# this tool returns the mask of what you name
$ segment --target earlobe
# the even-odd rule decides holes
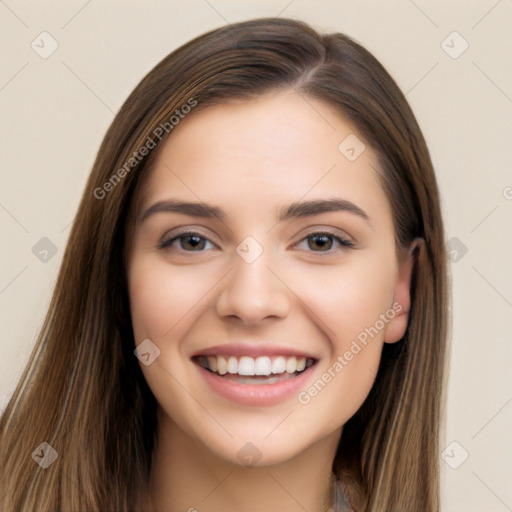
[[[391,308],[395,311],[395,315],[389,322],[387,326],[384,338],[384,342],[389,343],[394,343],[401,340],[405,334],[408,324],[409,314],[411,306],[411,283],[418,251],[423,250],[424,239],[417,238],[412,242],[407,254],[406,259],[401,263],[393,295],[393,300]]]

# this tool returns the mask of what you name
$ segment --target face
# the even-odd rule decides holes
[[[146,181],[130,253],[128,271],[130,303],[135,341],[151,353],[140,367],[159,405],[160,421],[169,428],[181,431],[224,460],[242,465],[245,451],[258,453],[259,465],[288,460],[330,435],[339,434],[344,423],[357,411],[370,391],[377,372],[383,344],[399,341],[406,330],[411,264],[397,262],[391,208],[377,178],[378,160],[370,147],[363,148],[358,132],[326,103],[285,90],[253,100],[210,107],[183,120],[163,146]]]

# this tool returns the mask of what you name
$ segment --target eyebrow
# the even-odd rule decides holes
[[[339,211],[346,212],[358,216],[369,223],[370,219],[366,212],[355,204],[347,200],[339,198],[333,198],[324,200],[314,200],[299,202],[295,202],[279,210],[278,221],[281,222],[294,218],[300,218],[309,217],[324,213]],[[140,218],[140,224],[154,214],[162,212],[173,213],[180,213],[191,216],[201,218],[217,219],[224,222],[228,215],[221,208],[202,202],[185,202],[171,199],[163,201],[159,201],[147,209]]]

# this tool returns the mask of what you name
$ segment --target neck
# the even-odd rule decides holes
[[[187,435],[166,416],[159,421],[158,442],[154,452],[150,482],[143,503],[142,512],[224,512],[228,510],[247,512],[256,510],[298,512],[325,512],[330,506],[331,469],[338,442],[341,435],[341,429],[330,434],[291,459],[278,464],[261,467],[248,467],[235,464],[220,458],[201,443]]]

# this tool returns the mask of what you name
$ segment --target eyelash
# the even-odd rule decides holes
[[[301,239],[299,243],[315,236],[321,235],[330,237],[339,243],[342,248],[353,248],[355,244],[353,242],[331,232],[327,231],[316,231],[309,234],[305,237]],[[196,236],[213,244],[213,242],[209,241],[207,237],[203,236],[201,233],[193,231],[184,231],[168,240],[164,240],[158,245],[158,249],[170,249],[175,241],[190,236]],[[309,251],[312,252],[322,254],[330,254],[334,252],[333,248],[326,251]],[[188,251],[180,248],[184,252],[204,252],[205,249],[194,251]]]

